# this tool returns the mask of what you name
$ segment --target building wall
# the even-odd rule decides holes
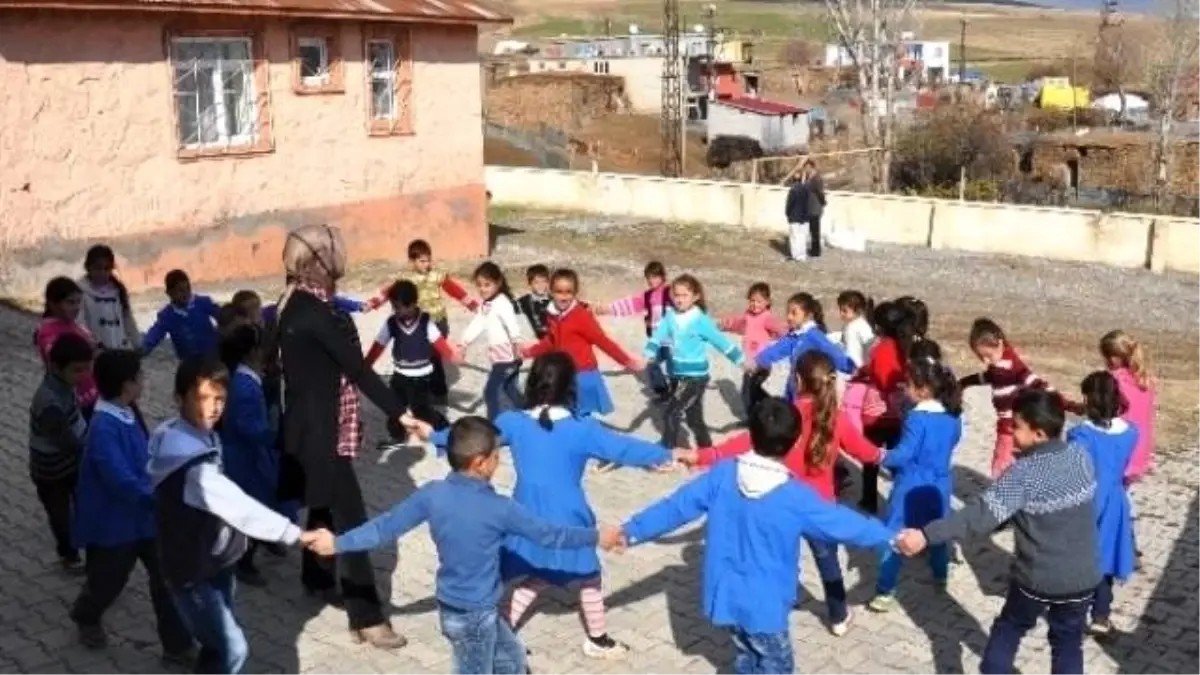
[[[720,136],[745,136],[758,141],[764,152],[770,153],[801,148],[807,148],[809,135],[808,116],[803,114],[791,115],[763,115],[738,109],[718,102],[710,103],[708,110],[707,135],[709,142]]]
[[[289,25],[274,20],[262,24],[273,151],[260,154],[186,160],[178,157],[172,70],[164,60],[166,19],[159,15],[3,11],[0,27],[0,205],[0,244],[8,294],[35,292],[48,275],[78,272],[85,247],[100,240],[111,243],[119,254],[123,277],[132,288],[158,286],[167,270],[182,266],[199,281],[280,273],[280,251],[288,229],[305,224],[329,222],[344,227],[352,259],[402,258],[410,238],[429,238],[439,257],[477,256],[486,253],[486,198],[483,183],[480,81],[475,28],[412,26],[412,134],[368,136],[366,74],[362,60],[364,25],[333,24],[344,59],[344,93],[302,96],[293,91]]]
[[[632,111],[638,113],[657,113],[661,110],[663,57],[643,57],[609,58],[598,57],[594,58],[530,58],[521,65],[531,74],[544,73],[564,73],[579,72],[620,77],[624,82],[624,90]],[[522,74],[515,63],[509,70],[509,76]]]

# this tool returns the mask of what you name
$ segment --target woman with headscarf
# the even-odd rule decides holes
[[[346,250],[338,228],[320,225],[303,227],[289,234],[282,254],[289,284],[280,300],[275,337],[283,373],[283,446],[288,467],[282,471],[280,497],[300,497],[308,508],[307,530],[322,526],[340,534],[367,521],[366,509],[353,463],[362,441],[360,401],[356,387],[391,419],[397,421],[404,410],[387,385],[364,362],[360,339],[352,319],[331,303],[337,280],[345,274]],[[385,649],[404,647],[406,640],[392,630],[375,586],[373,570],[367,553],[347,554],[330,563],[305,550],[303,555],[301,580],[307,591],[332,603],[344,602],[353,640]],[[341,596],[336,592],[340,576]]]

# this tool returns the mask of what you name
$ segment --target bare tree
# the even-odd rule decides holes
[[[1173,160],[1172,128],[1181,103],[1180,98],[1187,80],[1197,77],[1197,56],[1200,39],[1197,29],[1197,21],[1200,16],[1200,0],[1160,0],[1159,18],[1161,35],[1155,42],[1157,49],[1150,60],[1150,80],[1155,100],[1158,119],[1157,134],[1153,154],[1156,170],[1154,195],[1156,203],[1161,206],[1168,191]]]
[[[1101,9],[1098,35],[1093,63],[1094,84],[1108,91],[1117,93],[1119,102],[1118,120],[1124,119],[1127,110],[1126,88],[1143,71],[1140,56],[1140,45],[1127,39],[1123,28],[1124,22],[1116,9],[1116,0],[1105,0]]]
[[[881,152],[871,154],[872,181],[877,190],[887,190],[895,130],[894,97],[898,86],[900,34],[903,24],[911,18],[918,0],[823,0],[827,9],[835,39],[857,74],[855,86],[860,104],[859,109],[863,142],[868,147],[881,147]]]

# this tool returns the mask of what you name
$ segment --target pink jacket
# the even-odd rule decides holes
[[[1147,389],[1140,388],[1133,374],[1127,368],[1120,368],[1111,371],[1118,384],[1120,392],[1126,400],[1128,407],[1124,419],[1138,430],[1138,440],[1125,472],[1126,484],[1138,481],[1153,467],[1155,443],[1155,425],[1156,397],[1153,381]]]
[[[42,320],[35,331],[34,340],[36,348],[44,364],[49,364],[50,350],[59,337],[66,334],[74,334],[84,338],[94,346],[95,342],[90,333],[85,328],[73,321],[49,317]],[[81,406],[87,407],[93,405],[99,396],[90,370],[78,385],[76,391],[78,400]]]
[[[746,361],[751,361],[761,349],[776,339],[788,332],[788,327],[768,310],[753,314],[748,311],[739,316],[720,319],[718,325],[721,330],[742,335],[742,347]]]

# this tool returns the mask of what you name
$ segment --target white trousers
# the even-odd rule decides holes
[[[790,257],[794,260],[802,261],[807,259],[808,248],[809,228],[808,223],[804,222],[789,222],[789,236],[788,240]]]

